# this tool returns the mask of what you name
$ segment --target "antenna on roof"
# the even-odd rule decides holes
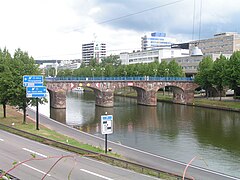
[[[202,8],[202,0],[200,0],[200,6],[199,21],[199,34],[198,41],[196,41],[193,48],[191,52],[191,56],[202,56],[203,54],[200,48],[198,48],[198,45],[200,41],[201,29],[201,24]],[[195,16],[195,7],[196,3],[195,5],[195,0],[194,1],[194,6],[193,21],[193,31],[192,38],[194,38],[194,32]]]

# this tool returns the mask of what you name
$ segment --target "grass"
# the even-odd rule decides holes
[[[233,101],[227,101],[222,99],[220,102],[219,97],[213,98],[211,97],[207,99],[205,98],[194,98],[193,106],[194,105],[201,106],[210,108],[210,107],[222,109],[227,110],[239,110],[240,112],[240,102],[232,100]],[[137,95],[136,91],[135,91],[130,88],[121,89],[121,91],[117,92],[116,91],[116,95],[124,96],[128,97],[132,97],[136,98],[137,96]],[[172,96],[172,92],[168,93],[169,92],[165,92],[163,96],[163,92],[159,92],[158,91],[157,96],[158,101],[172,102],[173,98]]]
[[[203,105],[217,107],[229,108],[236,109],[240,110],[240,102],[238,101],[223,101],[225,100],[219,101],[219,99],[216,99],[212,100],[211,98],[207,99],[201,99],[195,98],[194,103],[197,105]]]
[[[104,151],[102,149],[86,144],[80,142],[74,139],[67,136],[61,134],[53,130],[49,129],[42,125],[38,126],[40,130],[36,130],[35,122],[34,122],[29,118],[26,119],[26,124],[23,124],[23,116],[21,113],[17,112],[15,108],[8,106],[7,107],[7,117],[5,118],[3,118],[3,111],[1,107],[0,110],[0,123],[4,124],[5,125],[11,126],[18,129],[34,134],[44,137],[60,142],[64,143],[81,148],[95,152],[100,153],[104,153]]]

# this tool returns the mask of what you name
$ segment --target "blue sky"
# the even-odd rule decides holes
[[[231,31],[240,32],[240,0],[142,0],[44,0],[7,0],[0,0],[0,18],[1,22],[0,35],[0,48],[7,47],[13,53],[15,49],[20,48],[28,53],[36,59],[64,59],[81,58],[81,44],[91,42],[94,40],[107,43],[108,54],[115,54],[124,51],[130,51],[140,49],[142,36],[150,32],[158,31],[167,33],[167,36],[175,38],[180,42],[188,41],[199,38],[199,25],[201,25],[200,38],[206,38],[211,37],[216,33]]]

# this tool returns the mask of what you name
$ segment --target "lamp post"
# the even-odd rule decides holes
[[[103,73],[105,70],[105,68],[103,67],[101,68],[100,68],[102,76],[102,81],[103,79]]]
[[[126,81],[127,71],[124,70],[125,78]]]
[[[153,69],[154,73],[154,76],[156,80],[157,71],[159,71],[157,69]]]
[[[165,70],[167,75],[166,80],[168,80],[168,76],[169,70],[167,67]],[[163,91],[163,95],[165,95],[165,87],[164,85]],[[168,93],[169,95],[169,90]],[[164,72],[164,74],[165,74],[165,73]]]
[[[91,69],[92,73],[93,81],[94,79],[94,73],[96,70],[97,69],[93,68]]]
[[[167,75],[167,78],[168,80],[169,70],[167,67],[165,70]]]

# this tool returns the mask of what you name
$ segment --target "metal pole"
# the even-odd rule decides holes
[[[105,134],[105,154],[107,154],[107,134]]]
[[[39,130],[39,117],[38,104],[38,98],[36,98],[36,130]]]

